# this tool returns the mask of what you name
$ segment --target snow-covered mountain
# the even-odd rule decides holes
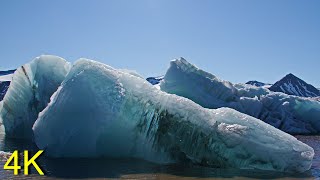
[[[278,92],[282,92],[289,95],[294,95],[304,97],[316,97],[320,96],[320,90],[302,80],[291,73],[287,75],[279,81],[277,82],[269,88],[271,91]]]
[[[13,70],[0,71],[0,76],[12,74],[17,70],[15,69]]]
[[[0,82],[7,81],[11,81],[12,80],[13,72],[14,74],[15,70],[8,70],[6,71],[0,71]]]
[[[145,79],[153,85],[159,84],[162,79],[163,81],[164,76],[159,76],[157,77],[147,77],[149,78]]]
[[[263,87],[268,88],[272,86],[272,84],[260,82],[255,80],[251,81],[249,81],[244,84],[247,84],[252,85],[258,87]]]
[[[249,81],[244,84],[249,84],[254,86],[261,87],[267,84],[265,84],[265,83],[257,81],[253,80],[255,81]]]

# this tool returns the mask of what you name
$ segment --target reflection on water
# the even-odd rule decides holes
[[[299,139],[314,147],[316,154],[314,165],[312,166],[312,170],[301,174],[289,174],[276,172],[253,170],[221,169],[210,168],[195,166],[183,166],[174,164],[170,165],[160,165],[136,159],[105,159],[101,158],[97,159],[53,159],[42,156],[38,159],[38,163],[44,171],[46,176],[41,177],[36,174],[35,170],[31,168],[32,176],[23,176],[23,175],[16,177],[12,176],[12,171],[4,171],[1,167],[0,174],[0,179],[57,179],[64,178],[81,179],[88,178],[103,179],[107,178],[144,179],[223,179],[227,178],[240,179],[293,179],[316,179],[320,174],[319,166],[320,136],[298,136]],[[33,152],[37,152],[37,148],[33,143],[20,140],[7,139],[2,135],[0,135],[0,151],[11,152],[15,150],[29,150]],[[3,168],[4,161],[1,161],[0,164]]]

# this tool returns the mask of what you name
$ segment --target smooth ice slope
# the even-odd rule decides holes
[[[133,157],[161,163],[187,161],[208,166],[244,168],[252,168],[283,171],[304,171],[309,170],[314,153],[313,149],[287,134],[257,119],[228,108],[222,108],[215,110],[206,109],[188,99],[179,96],[168,94],[157,89],[144,79],[135,76],[94,61],[82,59],[76,62],[58,90],[52,97],[50,103],[40,114],[33,128],[35,141],[40,149],[44,149],[47,155],[53,157],[97,157],[101,156],[116,157]]]
[[[24,65],[17,69],[14,74],[13,79],[7,92],[3,100],[3,107],[0,112],[2,117],[5,128],[6,136],[18,138],[32,138],[32,127],[38,116],[38,113],[44,109],[49,102],[51,96],[58,88],[71,67],[71,65],[63,59],[55,56],[43,55]]]
[[[181,58],[181,59],[171,61],[170,66],[163,80],[160,84],[161,90],[172,94],[176,94],[190,99],[204,107],[213,109],[223,107],[229,107],[262,120],[267,123],[286,132],[293,134],[309,134],[320,133],[320,103],[309,99],[286,95],[287,94],[271,92],[267,89],[244,84],[233,84],[227,81],[224,81],[211,74],[200,69]]]

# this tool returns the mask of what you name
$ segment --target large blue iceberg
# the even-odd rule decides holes
[[[0,108],[0,115],[3,120],[3,123],[5,127],[6,136],[9,137],[31,139],[33,134],[32,127],[40,112],[46,107],[50,100],[51,95],[56,91],[65,77],[71,67],[70,63],[59,57],[47,55],[43,55],[35,59],[29,63],[22,66],[16,70],[13,76],[13,79],[7,92],[2,102],[2,108]]]
[[[203,165],[217,167],[252,168],[268,170],[304,172],[309,169],[314,155],[313,149],[295,138],[255,118],[229,108],[206,109],[186,98],[161,91],[154,87],[145,80],[136,75],[90,60],[82,59],[75,63],[61,85],[51,98],[51,102],[40,114],[33,127],[35,141],[38,147],[44,150],[49,157],[134,157],[160,163],[181,162],[190,162]],[[227,101],[234,100],[221,91],[220,96]],[[235,91],[232,85],[226,86],[226,90]]]
[[[306,98],[288,95],[281,93],[272,92],[265,88],[242,84],[233,84],[227,81],[222,80],[211,74],[202,70],[188,62],[185,59],[182,58],[171,61],[170,66],[160,84],[161,90],[169,93],[174,94],[188,98],[206,108],[216,109],[222,107],[229,107],[241,112],[257,118],[283,131],[293,134],[313,134],[320,133],[320,102]]]

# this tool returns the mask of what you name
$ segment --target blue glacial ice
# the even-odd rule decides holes
[[[49,104],[40,114],[33,127],[35,142],[39,148],[44,150],[49,157],[127,157],[140,158],[159,163],[182,162],[188,162],[215,167],[254,168],[267,170],[303,172],[310,168],[314,152],[312,148],[299,141],[294,137],[279,130],[257,119],[229,108],[206,109],[186,98],[161,91],[154,87],[145,80],[136,75],[90,60],[80,59],[75,63],[57,91],[52,96]],[[230,90],[235,89],[230,84]],[[226,99],[230,98],[221,94]]]
[[[50,100],[51,95],[56,91],[65,77],[71,67],[71,65],[63,59],[55,56],[44,55],[35,59],[29,63],[22,66],[16,70],[13,76],[13,79],[7,92],[2,102],[3,106],[0,110],[0,114],[3,120],[3,123],[7,137],[22,138],[31,139],[33,134],[32,127],[38,116],[38,113],[46,107]]]
[[[320,102],[310,99],[287,95],[282,93],[278,93],[272,92],[265,88],[242,84],[233,84],[227,81],[222,80],[211,74],[202,70],[188,62],[185,59],[182,58],[171,61],[170,66],[165,75],[164,80],[161,81],[160,86],[161,90],[169,93],[174,94],[188,98],[206,108],[213,109],[223,107],[229,107],[241,112],[257,118],[275,127],[291,134],[311,134],[320,133]]]

